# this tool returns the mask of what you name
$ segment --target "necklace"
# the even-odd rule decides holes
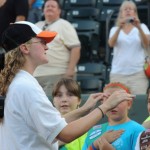
[[[57,19],[57,20],[50,22],[46,22],[45,20],[45,23],[42,29],[42,30],[46,30],[49,25],[51,25],[59,20],[60,18]]]

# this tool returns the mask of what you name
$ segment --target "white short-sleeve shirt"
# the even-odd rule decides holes
[[[49,61],[48,63],[37,67],[34,73],[34,76],[37,77],[51,75],[56,75],[65,74],[70,60],[70,50],[75,47],[79,47],[81,46],[77,33],[75,29],[71,23],[61,18],[55,21],[50,24],[49,24],[46,30],[50,31],[54,31],[57,32],[57,36],[55,37],[53,41],[48,44],[47,43],[48,49],[46,52],[46,55]],[[45,24],[45,21],[41,21],[36,24],[39,28],[41,28],[42,29]]]
[[[4,118],[4,122],[0,126],[0,149],[5,150],[57,150],[58,146],[55,139],[60,132],[67,124],[64,118],[62,118],[59,112],[54,108],[42,89],[34,77],[25,71],[21,70],[16,76],[9,87],[5,102]]]
[[[142,71],[143,69],[145,57],[144,48],[142,45],[142,44],[139,32],[137,28],[136,27],[132,27],[134,28],[127,34],[122,30],[120,30],[120,32],[118,36],[117,41],[114,47],[113,52],[113,56],[111,73],[114,74],[119,74],[128,75],[136,73]],[[150,31],[149,30],[145,24],[141,24],[141,27],[144,33],[148,35],[150,35]],[[110,32],[109,38],[111,38],[114,34],[118,28],[119,27],[113,27]]]

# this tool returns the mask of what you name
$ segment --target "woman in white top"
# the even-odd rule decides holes
[[[111,70],[110,75],[110,81],[113,82],[119,81],[125,84],[130,88],[132,93],[137,94],[142,94],[146,93],[148,86],[148,79],[145,74],[143,69],[144,65],[145,56],[144,49],[148,48],[149,44],[148,35],[149,37],[150,33],[146,25],[142,23],[140,23],[140,21],[138,17],[136,5],[131,1],[124,1],[121,6],[120,9],[117,20],[116,25],[116,26],[111,28],[108,43],[110,47],[113,47],[113,57]]]
[[[56,34],[55,32],[43,31],[33,24],[29,22],[24,21],[12,24],[5,30],[2,36],[2,44],[7,53],[6,54],[5,67],[1,69],[0,76],[0,95],[6,96],[4,110],[4,117],[1,118],[0,127],[0,149],[3,150],[57,150],[58,148],[57,139],[67,143],[77,138],[89,130],[92,126],[98,122],[107,111],[115,106],[122,101],[127,100],[132,100],[132,95],[128,94],[124,91],[120,91],[110,96],[102,93],[92,94],[90,97],[91,100],[87,102],[84,106],[78,109],[66,114],[65,119],[61,117],[60,113],[54,108],[41,87],[33,76],[33,73],[36,67],[40,65],[48,62],[46,55],[46,50],[48,49],[46,45],[48,42],[52,41]],[[91,112],[90,111],[97,101],[101,100],[103,97],[107,97],[109,96],[108,100],[98,107]],[[80,117],[81,118],[68,124],[67,123]],[[88,113],[90,113],[84,117],[82,116]]]

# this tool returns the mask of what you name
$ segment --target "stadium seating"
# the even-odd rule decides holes
[[[95,7],[99,8],[101,4],[101,1],[99,0],[65,0],[64,8],[67,9],[71,9],[77,7]]]
[[[81,8],[81,7],[79,8],[75,8],[71,10],[67,11],[66,18],[67,20],[71,21],[75,19],[83,19],[94,20],[98,20],[100,12],[101,11],[97,8],[91,7],[85,7]]]
[[[99,61],[100,58],[99,53],[99,47],[100,43],[99,36],[99,29],[100,24],[97,22],[93,20],[74,20],[72,21],[71,22],[73,26],[74,26],[77,31],[79,38],[81,42],[81,56],[79,62],[79,63],[88,62],[97,61],[95,60]]]
[[[106,74],[105,70],[106,71],[105,65],[104,65],[101,63],[81,63],[83,64],[78,64],[77,68],[78,72],[77,76],[77,80],[80,85],[82,92],[83,93],[90,93],[97,92],[101,91],[104,85],[105,77],[106,77],[105,72]]]

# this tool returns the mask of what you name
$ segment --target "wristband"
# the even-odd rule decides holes
[[[102,118],[104,118],[104,114],[101,108],[99,107],[101,106],[96,107],[101,111],[102,115]]]
[[[92,144],[91,146],[93,150],[97,150],[95,147],[93,143]]]

